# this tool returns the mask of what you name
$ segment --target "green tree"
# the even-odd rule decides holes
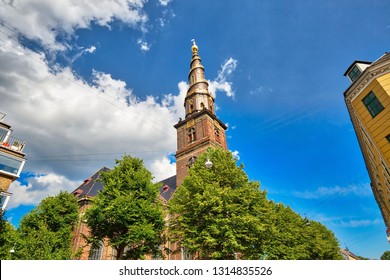
[[[87,210],[85,217],[92,233],[89,238],[89,242],[94,246],[98,246],[101,241],[108,240],[109,244],[116,249],[117,254],[116,259],[142,259],[148,254],[156,255],[161,254],[160,244],[163,244],[162,235],[164,224],[162,203],[158,198],[159,190],[159,186],[152,183],[152,175],[144,166],[142,160],[125,155],[121,160],[117,160],[115,168],[101,174],[101,179],[104,184],[104,189],[94,197],[91,208]]]
[[[380,259],[383,260],[390,260],[390,251],[385,251],[382,255]]]
[[[207,154],[201,155],[190,169],[188,175],[169,202],[170,222],[170,228],[169,233],[171,240],[177,242],[197,258],[202,259],[234,259],[238,257],[242,259],[260,259],[262,250],[267,217],[269,213],[269,204],[266,199],[266,192],[259,190],[259,182],[250,182],[242,166],[237,166],[236,160],[230,152],[219,149],[208,149]],[[204,166],[207,156],[213,163],[212,168],[208,169]]]
[[[242,165],[238,166],[231,153],[220,149],[209,149],[205,154],[201,155],[190,169],[188,175],[169,202],[170,224],[169,236],[171,240],[177,242],[196,258],[203,259],[233,259],[237,257],[243,259],[341,259],[338,242],[333,233],[320,223],[302,218],[290,208],[281,204],[277,204],[267,199],[265,191],[260,190],[258,182],[249,181]],[[212,168],[208,169],[204,165],[208,157],[213,163]]]
[[[12,253],[11,250],[14,249],[15,244],[17,239],[17,234],[16,230],[11,223],[8,222],[5,218],[5,217],[3,212],[0,219],[0,259],[3,260],[8,260],[13,259]]]
[[[271,202],[272,208],[272,213],[267,233],[266,245],[264,248],[267,259],[286,260],[323,260],[342,259],[339,248],[339,244],[333,233],[320,223],[315,221],[310,221],[296,213],[291,208],[286,207],[282,204],[278,204]]]
[[[41,201],[39,205],[29,213],[23,217],[17,230],[18,236],[15,246],[14,259],[36,260],[63,260],[72,258],[71,244],[72,240],[72,231],[78,219],[78,207],[77,200],[70,194],[66,192],[61,192],[56,196],[47,198]]]

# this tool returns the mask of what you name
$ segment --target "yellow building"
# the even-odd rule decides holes
[[[374,62],[360,61],[353,62],[344,75],[348,77],[352,83],[344,93],[345,100],[360,146],[370,178],[372,191],[380,209],[387,229],[387,236],[390,243],[390,53],[386,53]]]
[[[1,208],[1,212],[4,211],[10,198],[12,194],[7,191],[11,183],[18,178],[25,163],[25,155],[23,151],[25,144],[25,142],[15,138],[11,136],[12,132],[11,126],[4,122],[5,114],[0,113],[0,186]]]

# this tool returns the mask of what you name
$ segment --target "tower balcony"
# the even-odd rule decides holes
[[[26,144],[26,142],[8,135],[9,134],[0,133],[0,147],[3,147],[11,150],[14,151],[22,153],[24,148]]]

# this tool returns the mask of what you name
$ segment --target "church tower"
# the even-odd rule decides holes
[[[188,78],[189,87],[184,101],[185,113],[185,119],[180,121],[174,126],[177,131],[176,173],[176,178],[177,186],[179,186],[188,172],[188,168],[193,164],[198,156],[204,152],[209,147],[220,147],[227,150],[226,136],[225,131],[227,127],[215,114],[215,107],[213,94],[209,92],[207,79],[205,79],[204,68],[201,63],[201,59],[198,53],[198,47],[193,39],[192,52],[192,56]]]

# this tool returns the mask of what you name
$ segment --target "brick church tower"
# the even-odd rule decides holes
[[[177,174],[161,181],[160,194],[160,198],[165,204],[169,201],[187,174],[189,168],[199,155],[206,151],[207,147],[220,147],[227,150],[226,136],[225,133],[227,126],[219,120],[215,114],[214,98],[207,88],[209,86],[204,74],[204,68],[201,64],[201,60],[198,54],[198,49],[194,40],[192,48],[192,56],[188,78],[189,86],[184,102],[185,110],[185,119],[180,121],[174,125],[177,131],[176,173]],[[93,198],[105,185],[99,180],[101,172],[106,172],[108,168],[103,167],[73,191],[74,196],[78,199],[79,205],[80,222],[75,229],[73,241],[73,252],[81,252],[78,258],[84,260],[89,259],[102,260],[115,259],[116,252],[109,244],[108,240],[103,240],[98,248],[93,249],[86,241],[84,237],[89,235],[89,230],[85,222],[82,217],[87,209],[91,206]],[[192,257],[186,253],[185,249],[179,247],[177,243],[166,242],[163,246],[169,249],[170,253],[163,255],[166,260],[174,260],[191,259]],[[153,257],[147,256],[147,260]]]
[[[192,56],[188,78],[189,87],[184,101],[185,113],[185,119],[180,121],[174,125],[177,131],[176,171],[176,183],[178,187],[188,173],[188,169],[198,156],[204,152],[209,147],[220,147],[227,150],[226,136],[225,131],[227,127],[215,114],[214,96],[209,92],[207,79],[205,79],[204,68],[201,63],[201,59],[198,53],[198,47],[193,39]]]

